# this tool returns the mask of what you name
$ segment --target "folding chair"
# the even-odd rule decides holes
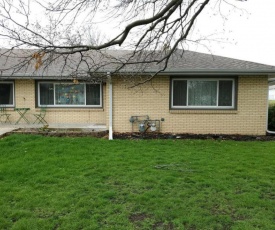
[[[1,123],[5,123],[9,122],[11,125],[11,120],[10,122],[9,118],[11,114],[8,114],[6,110],[6,106],[4,105],[0,105],[0,121]],[[4,120],[2,122],[2,118],[3,116]]]
[[[35,122],[33,123],[34,125],[37,121],[37,124],[41,123],[44,124],[48,124],[44,118],[45,118],[46,114],[46,107],[41,107],[40,112],[39,114],[33,114],[36,118]]]

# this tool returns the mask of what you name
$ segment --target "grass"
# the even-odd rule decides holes
[[[102,139],[82,138],[60,138],[25,135],[12,135],[0,140],[0,229],[73,229],[207,229],[275,229],[275,142],[246,142],[199,140],[143,140],[139,141],[119,140],[110,141]]]

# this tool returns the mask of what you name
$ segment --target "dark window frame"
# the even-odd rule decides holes
[[[55,85],[64,84],[73,85],[72,81],[68,81],[64,80],[65,81],[46,80],[37,80],[35,86],[35,101],[36,107],[40,107],[47,106],[47,108],[64,108],[68,109],[72,108],[73,109],[82,108],[93,109],[91,108],[99,109],[103,108],[103,83],[97,83],[95,84],[100,85],[100,101],[99,105],[82,105],[84,104],[76,105],[75,104],[69,105],[59,105],[61,104],[46,105],[40,104],[40,91],[39,86],[41,83],[50,84],[57,84]],[[83,82],[79,82],[79,84],[85,84],[85,103],[86,101],[86,96],[87,94],[86,89],[86,85],[89,84],[93,84],[95,83]],[[54,99],[54,104],[55,102],[55,97]]]
[[[224,76],[220,77],[216,76],[196,76],[192,77],[188,76],[184,76],[182,77],[170,77],[169,100],[169,106],[170,110],[237,110],[238,92],[238,77],[236,76]],[[233,89],[232,95],[233,99],[232,100],[233,105],[231,106],[173,106],[173,82],[176,80],[196,80],[209,81],[213,80],[215,81],[232,80],[233,82],[232,91]],[[219,97],[219,94],[217,94],[217,97]]]
[[[15,82],[13,81],[1,81],[0,84],[12,84],[12,98],[13,96],[12,100],[12,104],[4,104],[0,102],[0,105],[5,105],[3,106],[12,108],[15,107]]]

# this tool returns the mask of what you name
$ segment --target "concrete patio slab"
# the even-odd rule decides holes
[[[90,124],[50,124],[46,127],[48,128],[57,129],[81,129],[84,131],[91,131],[96,132],[105,131],[107,130],[106,125],[102,124],[94,124],[88,123]],[[15,125],[11,124],[0,124],[0,137],[8,133],[18,129],[27,128],[41,128],[45,126],[41,124],[19,124]]]
[[[7,133],[11,132],[17,129],[18,128],[10,127],[0,127],[0,137],[1,137]]]

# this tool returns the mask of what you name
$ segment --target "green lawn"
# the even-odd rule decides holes
[[[135,141],[123,140],[108,141],[103,139],[83,138],[60,138],[25,135],[12,135],[0,140],[0,229],[28,229],[33,230],[64,229],[68,230],[81,229],[193,229],[275,229],[275,142],[244,142],[201,140],[139,140]]]

